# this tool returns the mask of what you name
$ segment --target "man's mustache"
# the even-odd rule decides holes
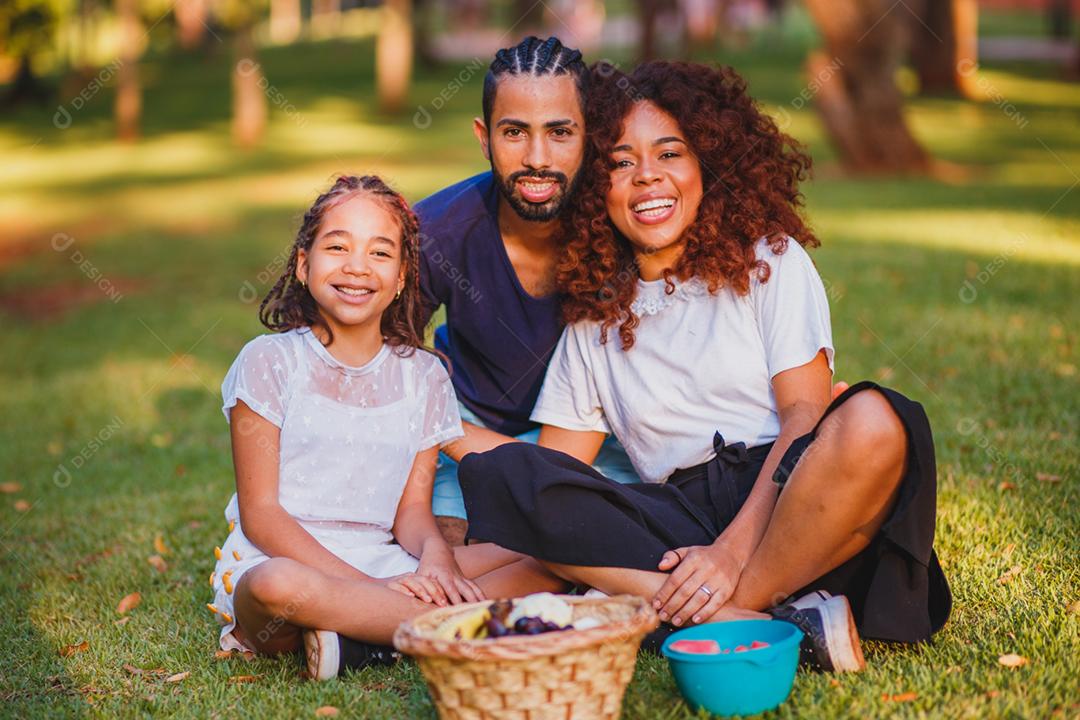
[[[561,187],[565,188],[568,182],[567,176],[562,173],[554,171],[542,171],[519,171],[511,174],[508,179],[509,184],[512,186],[516,184],[518,180],[525,178],[544,179],[552,179],[558,182]]]

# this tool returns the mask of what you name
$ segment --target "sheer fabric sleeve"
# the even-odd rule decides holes
[[[424,362],[416,364],[421,367],[426,366],[423,379],[419,384],[422,413],[418,430],[421,438],[419,449],[425,450],[437,445],[439,446],[464,435],[456,396],[446,369],[436,358],[422,351],[416,350],[417,356],[423,356]]]
[[[227,421],[231,421],[230,411],[240,399],[258,414],[279,428],[283,426],[289,381],[296,365],[287,337],[279,335],[263,335],[252,340],[244,346],[227,373],[222,384],[223,412]]]

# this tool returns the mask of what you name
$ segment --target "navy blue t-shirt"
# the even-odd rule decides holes
[[[540,298],[529,295],[521,285],[505,249],[498,226],[498,190],[490,171],[473,177],[442,190],[417,203],[414,208],[420,220],[421,240],[420,283],[428,319],[441,304],[446,306],[446,325],[436,330],[435,347],[451,358],[452,382],[459,399],[490,428],[503,434],[516,435],[537,427],[529,419],[540,390],[549,360],[563,330],[557,293]]]

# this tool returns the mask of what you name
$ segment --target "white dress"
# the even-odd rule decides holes
[[[809,363],[823,350],[832,369],[833,349],[828,302],[824,286],[807,252],[790,238],[785,252],[777,256],[763,240],[756,245],[756,256],[771,268],[766,283],[753,276],[746,296],[723,287],[714,296],[698,278],[676,283],[670,294],[663,280],[638,282],[632,310],[640,319],[632,349],[623,351],[616,327],[609,329],[607,344],[600,344],[600,322],[584,321],[568,325],[551,359],[531,420],[565,429],[615,433],[643,482],[664,482],[676,469],[693,467],[714,457],[713,432],[719,432],[727,444],[742,442],[749,448],[770,443],[778,437],[780,425],[771,379],[781,372]]]
[[[223,411],[227,420],[238,399],[279,428],[279,500],[283,508],[331,552],[371,577],[387,577],[416,570],[418,560],[393,541],[391,529],[416,453],[463,436],[457,404],[447,372],[435,356],[419,349],[406,357],[384,344],[376,356],[362,367],[347,366],[336,359],[307,327],[282,333],[258,336],[244,347],[226,375],[222,387]],[[221,549],[212,580],[215,612],[221,626],[221,649],[249,649],[236,639],[232,592],[243,573],[269,558],[243,535],[236,493],[224,512],[231,529]]]

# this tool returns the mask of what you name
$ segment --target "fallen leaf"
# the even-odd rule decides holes
[[[89,643],[85,640],[79,643],[63,646],[59,651],[59,655],[62,657],[68,657],[78,652],[86,651],[89,647]]]
[[[1017,489],[1017,484],[1007,481],[1002,481],[998,487],[999,491],[1008,491]]]
[[[1047,436],[1049,440],[1054,441],[1060,440],[1062,438],[1062,434],[1057,431],[1051,431]]]
[[[145,672],[140,668],[139,668],[125,662],[122,667],[126,671],[130,674],[135,675],[141,675]]]
[[[126,624],[131,620],[131,616],[126,616],[118,620],[114,621],[114,626],[122,626]]]
[[[1078,600],[1069,605],[1068,611],[1074,614],[1080,614],[1080,600]]]
[[[946,675],[961,671],[963,669],[959,666],[950,666],[946,671],[945,673]]]
[[[251,683],[256,681],[263,675],[259,674],[260,675],[240,675],[230,676],[228,679],[229,682],[236,683]]]
[[[165,433],[157,433],[152,435],[150,439],[151,440],[151,444],[158,448],[165,448],[170,446],[172,442],[172,435],[169,431]]]
[[[1029,660],[1024,657],[1014,653],[999,656],[998,663],[1006,667],[1015,668],[1028,664]]]
[[[335,717],[339,715],[339,709],[333,706],[328,705],[319,707],[315,711],[315,715],[318,717]]]
[[[242,651],[240,654],[245,661],[249,661],[253,660],[256,656],[254,652],[250,651]]]
[[[882,700],[888,702],[910,702],[916,700],[918,696],[916,692],[907,692],[903,693],[890,695],[888,694],[882,694]]]
[[[13,506],[16,511],[22,512],[26,512],[31,509],[31,505],[27,500],[20,499],[15,502]]]
[[[168,676],[170,677],[165,678],[164,682],[169,683],[176,683],[181,681],[185,679],[190,675],[190,671],[185,671]]]
[[[837,679],[833,678],[831,679],[830,680],[830,686],[833,687],[840,687],[840,683]]]
[[[171,554],[171,552],[164,542],[163,535],[159,533],[155,536],[153,544],[156,551],[163,556]]]
[[[121,599],[116,608],[117,614],[123,615],[138,606],[142,601],[141,593],[137,592],[133,592]]]
[[[178,477],[184,477],[186,474],[186,467],[182,464],[176,466],[175,471],[175,475]]]
[[[1015,565],[998,578],[996,582],[1000,585],[1006,584],[1022,572],[1022,565]]]
[[[160,573],[165,573],[168,569],[168,565],[161,555],[155,554],[147,558],[147,562],[156,570]]]
[[[985,696],[990,699],[996,698],[1000,695],[1000,691],[996,690],[990,690],[985,693]]]
[[[895,370],[891,367],[883,367],[876,370],[876,375],[879,380],[888,381],[893,377]]]
[[[193,520],[188,522],[187,526],[191,529],[198,529],[202,526],[202,522],[197,520]]]
[[[1057,483],[1061,481],[1061,477],[1057,475],[1039,472],[1036,473],[1036,478],[1038,481],[1050,483]]]
[[[215,659],[221,660],[224,659],[228,659],[233,656],[233,651],[229,650],[217,650],[214,654]]]
[[[6,494],[10,494],[18,492],[23,488],[19,483],[13,482],[5,482],[0,484],[0,493]]]

